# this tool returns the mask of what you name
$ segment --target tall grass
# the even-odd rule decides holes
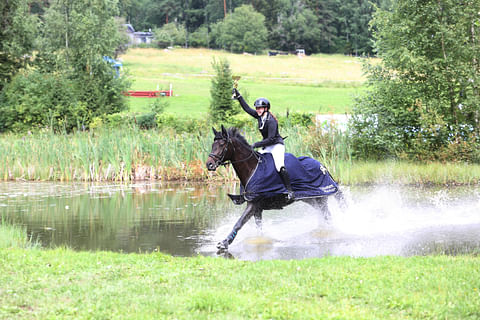
[[[0,160],[4,165],[0,167],[0,180],[61,181],[128,181],[152,179],[161,180],[232,180],[237,177],[231,166],[220,168],[214,173],[208,172],[205,165],[213,140],[212,131],[202,127],[198,132],[178,133],[172,130],[152,130],[146,131],[133,128],[120,129],[103,129],[87,132],[77,132],[69,135],[46,132],[24,135],[11,134],[3,135],[0,141]],[[285,125],[281,129],[282,136],[289,136],[286,140],[286,151],[297,156],[310,156],[322,162],[329,170],[335,179],[344,184],[385,183],[441,184],[476,184],[480,182],[480,166],[460,163],[416,163],[403,161],[361,162],[352,159],[347,133],[333,128]],[[243,129],[243,134],[250,143],[261,140],[261,135],[253,124]]]
[[[0,223],[0,249],[13,248],[36,248],[40,247],[40,242],[29,237],[28,237],[26,228],[21,226],[11,224],[5,221],[2,216]]]
[[[144,131],[133,128],[112,129],[104,129],[87,132],[78,132],[66,135],[43,132],[31,135],[6,134],[0,140],[0,159],[5,165],[0,168],[0,176],[2,180],[45,180],[68,181],[123,181],[153,179],[164,179],[168,180],[185,179],[208,179],[208,173],[203,169],[206,158],[209,153],[212,139],[208,134],[191,134],[185,133],[177,134],[172,131]]]

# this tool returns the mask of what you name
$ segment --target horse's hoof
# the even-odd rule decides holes
[[[288,192],[286,196],[286,200],[287,204],[290,204],[294,202],[295,200],[295,196],[293,192]]]
[[[217,249],[222,250],[227,250],[229,245],[229,243],[227,239],[226,239],[222,241],[217,243]]]

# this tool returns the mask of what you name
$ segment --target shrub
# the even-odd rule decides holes
[[[288,112],[286,116],[277,116],[278,121],[280,127],[288,125],[294,126],[298,126],[307,127],[311,126],[314,124],[313,120],[315,116],[313,113],[293,112],[295,113],[289,113]]]
[[[70,131],[74,128],[80,126],[85,125],[88,120],[89,114],[86,103],[79,100],[75,94],[76,90],[76,84],[71,80],[61,74],[44,74],[34,71],[26,71],[16,75],[8,85],[3,89],[0,104],[0,132],[11,131],[22,132],[34,129],[49,127],[56,131],[61,130]]]
[[[189,132],[209,132],[208,124],[206,120],[199,119],[185,118],[180,118],[174,115],[170,114],[161,114],[157,115],[156,122],[158,130],[167,129],[173,129],[176,133]]]

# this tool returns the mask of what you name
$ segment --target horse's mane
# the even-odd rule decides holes
[[[247,141],[245,137],[241,134],[239,129],[235,127],[231,127],[228,129],[228,133],[231,138],[235,138],[247,147],[251,149],[252,148],[250,144]]]

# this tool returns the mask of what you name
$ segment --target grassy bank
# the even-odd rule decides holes
[[[478,319],[480,315],[480,258],[469,256],[450,257],[444,256],[402,258],[398,257],[357,258],[335,257],[302,260],[246,262],[219,258],[176,258],[158,253],[145,255],[98,252],[75,252],[66,249],[46,250],[0,249],[0,319],[43,319],[47,318],[80,319],[322,319]]]
[[[40,243],[37,241],[26,236],[26,232],[25,228],[19,226],[8,224],[3,220],[3,217],[0,217],[0,248],[40,248]]]
[[[205,128],[196,133],[187,133],[177,134],[171,131],[144,131],[132,128],[123,129],[80,132],[69,135],[54,134],[50,132],[23,135],[7,134],[0,139],[0,162],[4,164],[0,169],[0,180],[59,181],[129,181],[153,179],[158,180],[228,180],[237,179],[232,167],[220,168],[214,173],[207,172],[205,162],[211,150],[213,135],[210,129]],[[286,126],[281,133],[289,137],[286,141],[286,147],[289,153],[314,157],[326,165],[336,180],[344,184],[387,183],[414,184],[461,184],[474,185],[480,183],[480,165],[470,165],[459,163],[416,163],[387,161],[381,162],[362,162],[350,160],[346,146],[337,138],[321,139],[313,136],[307,128]],[[246,139],[252,143],[261,138],[255,128],[245,130]]]
[[[171,85],[175,96],[167,98],[169,104],[165,111],[177,115],[198,118],[206,114],[210,101],[211,78],[215,75],[212,66],[213,59],[226,58],[230,63],[233,74],[241,76],[239,88],[249,102],[260,96],[269,97],[275,112],[283,114],[288,110],[321,113],[343,113],[349,111],[354,97],[363,91],[364,76],[362,72],[362,59],[340,55],[313,55],[300,58],[296,56],[280,56],[270,57],[266,55],[257,56],[233,54],[221,51],[202,49],[178,49],[170,50],[148,49],[130,49],[121,58],[130,78],[134,81],[132,90],[169,90]],[[152,98],[129,98],[130,109],[134,112],[147,111]]]

